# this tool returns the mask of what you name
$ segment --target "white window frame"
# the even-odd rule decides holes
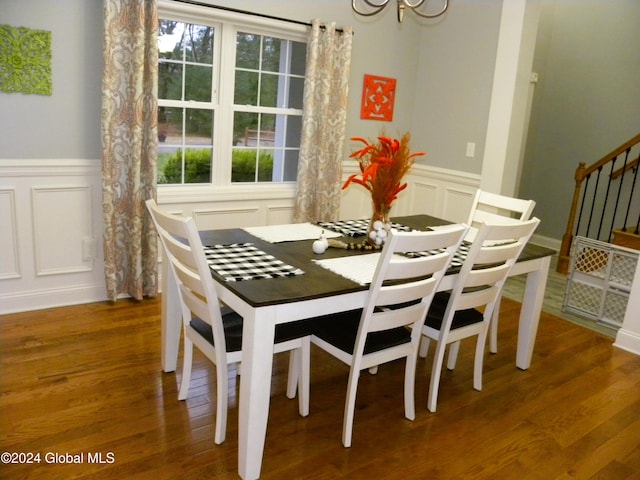
[[[166,0],[158,0],[158,18],[216,27],[216,35],[231,37],[234,46],[236,32],[248,29],[252,33],[306,43],[308,39],[308,27],[304,25],[221,9]],[[219,162],[213,160],[212,165],[213,184],[158,184],[158,196],[166,203],[189,202],[232,201],[258,199],[294,199],[297,191],[297,182],[264,182],[233,184],[222,180],[230,177],[231,161]],[[214,72],[214,76],[227,74],[232,81],[217,76],[214,81],[218,91],[212,100],[211,104],[217,104],[213,142],[223,151],[231,152],[231,131],[233,123],[233,102],[220,102],[219,99],[228,96],[233,99],[233,83],[235,59],[235,49],[222,49],[218,40],[213,52],[220,57],[220,69]]]

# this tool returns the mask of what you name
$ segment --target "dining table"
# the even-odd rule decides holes
[[[357,277],[359,267],[347,267],[358,256],[370,256],[376,252],[356,248],[364,239],[348,229],[350,225],[363,225],[357,222],[329,222],[325,224],[297,224],[201,231],[200,236],[208,256],[219,299],[243,317],[242,373],[240,377],[238,443],[238,474],[244,480],[259,479],[266,437],[270,397],[275,325],[364,307],[368,284]],[[545,247],[528,243],[509,275],[526,275],[518,328],[517,350],[515,365],[524,371],[530,367],[551,258],[555,251]],[[177,287],[170,271],[163,262],[162,277],[162,337],[161,355],[162,369],[166,372],[176,371],[182,322]],[[276,262],[279,267],[266,274],[227,270],[215,266],[217,256],[230,245],[238,249],[252,249]],[[452,223],[429,215],[411,215],[392,218],[392,227],[419,230],[435,229]],[[332,241],[353,245],[354,249],[329,248],[322,254],[313,253],[312,245],[322,231]],[[460,269],[460,261],[454,261],[439,286],[439,291],[451,289]],[[334,263],[353,270],[353,275],[330,267]]]

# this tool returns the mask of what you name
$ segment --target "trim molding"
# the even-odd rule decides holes
[[[634,354],[640,355],[640,334],[623,328],[618,330],[615,342],[612,344],[616,347]]]

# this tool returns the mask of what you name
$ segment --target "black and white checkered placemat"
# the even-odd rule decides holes
[[[303,274],[303,270],[289,265],[259,249],[250,243],[205,246],[204,250],[210,269],[228,281],[235,281],[292,276]]]
[[[455,254],[451,262],[450,267],[461,267],[465,260],[472,243],[464,241],[459,247]],[[410,258],[416,258],[441,253],[445,251],[444,249],[439,249],[437,250],[428,251],[422,252],[415,252],[407,253],[406,256]]]
[[[322,227],[342,234],[343,235],[353,237],[366,235],[370,220],[368,219],[362,219],[358,220],[349,220],[330,222],[318,222],[318,225]],[[391,228],[400,231],[412,231],[412,228],[396,223],[391,223]]]

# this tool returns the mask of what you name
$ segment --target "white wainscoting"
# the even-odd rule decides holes
[[[101,169],[99,160],[45,159],[41,160],[0,160],[0,314],[106,300],[102,246]],[[260,186],[250,189],[217,189],[212,196],[209,188],[187,194],[184,188],[160,187],[158,195],[158,203],[172,213],[194,216],[199,229],[227,228],[260,225],[292,223],[295,187],[291,185],[260,192]],[[415,165],[407,179],[409,186],[402,192],[392,210],[392,216],[425,213],[455,221],[464,221],[474,193],[479,183],[479,176],[420,165]],[[343,191],[340,218],[366,218],[372,212],[369,197],[364,188],[354,185]],[[357,163],[350,161],[345,163],[343,179],[357,171]]]
[[[392,206],[391,215],[396,216],[419,214],[428,214],[455,222],[463,222],[467,220],[468,214],[475,192],[479,185],[480,179],[478,175],[415,164],[407,178],[408,187],[400,193],[397,202]],[[365,218],[371,214],[371,203],[367,190],[357,184],[353,184],[343,191],[340,215],[342,219],[351,218]],[[344,164],[343,178],[346,179],[351,174],[359,172],[358,164],[352,160]]]
[[[0,280],[0,313],[5,313],[106,300],[102,248],[101,170],[99,160],[40,159],[36,160],[0,160]]]

